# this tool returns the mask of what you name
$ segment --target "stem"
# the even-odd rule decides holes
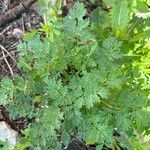
[[[134,29],[134,26],[141,20],[137,20],[136,22],[135,20],[135,23],[131,25],[130,29],[128,30],[127,35],[131,33],[130,32]]]
[[[122,111],[122,109],[118,107],[114,107],[110,105],[103,100],[100,101],[108,107],[112,109],[116,109],[117,110]]]

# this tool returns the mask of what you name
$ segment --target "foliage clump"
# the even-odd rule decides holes
[[[126,0],[111,0],[114,3],[108,3],[109,0],[105,0],[107,5],[108,4],[114,4],[109,14],[97,8],[93,13],[92,19],[83,19],[86,14],[83,3],[77,2],[74,7],[64,19],[57,17],[56,9],[54,9],[45,22],[38,31],[33,30],[24,37],[24,42],[18,46],[20,56],[18,66],[24,71],[22,76],[15,76],[11,79],[4,79],[1,81],[0,96],[0,104],[5,105],[10,113],[12,117],[25,117],[34,118],[28,128],[22,131],[25,136],[15,149],[23,149],[29,145],[36,149],[54,149],[58,150],[67,145],[74,138],[85,141],[86,144],[96,144],[98,150],[102,149],[103,145],[113,149],[121,147],[129,149],[137,149],[139,148],[146,149],[145,145],[141,144],[138,137],[143,133],[149,134],[150,115],[149,104],[150,104],[149,95],[148,77],[143,70],[140,70],[143,59],[139,59],[147,56],[148,50],[147,43],[148,37],[144,33],[142,34],[140,25],[133,23],[140,18],[133,16],[132,3]],[[143,28],[147,26],[144,20],[140,20]],[[113,136],[117,132],[120,136]],[[99,20],[98,17],[103,18]],[[139,55],[142,57],[135,57]]]

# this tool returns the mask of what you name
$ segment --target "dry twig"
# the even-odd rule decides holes
[[[1,26],[9,22],[10,21],[14,20],[16,18],[29,8],[32,4],[36,2],[38,0],[26,0],[24,1],[17,6],[10,10],[9,10],[6,12],[2,14],[0,14],[0,26]]]
[[[8,57],[9,55],[11,59],[16,63],[16,61],[6,49],[1,45],[0,44],[0,48],[7,53]]]
[[[8,51],[1,45],[0,46],[2,53],[4,59],[9,69],[12,76],[14,75],[13,71],[8,61],[7,60],[6,56],[5,55],[4,51]]]
[[[16,50],[12,50],[14,51],[10,51],[8,56],[8,54],[5,55],[6,58],[12,54],[16,53]],[[4,60],[3,55],[1,58],[0,56],[0,61],[3,61]],[[14,58],[15,62],[17,61],[15,60]]]

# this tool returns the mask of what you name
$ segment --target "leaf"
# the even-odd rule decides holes
[[[12,80],[5,78],[1,80],[0,93],[0,105],[7,105],[5,104],[9,103],[10,99],[12,99],[13,95],[14,86]]]
[[[33,38],[38,34],[37,30],[33,30],[33,28],[30,32],[26,33],[24,37],[23,36],[23,40],[27,42],[28,41],[29,41]]]
[[[97,145],[96,148],[96,150],[102,150],[103,149],[103,145]]]
[[[5,90],[8,90],[6,91],[11,92],[13,89],[14,88],[13,81],[9,79],[5,78],[4,79],[3,78],[1,82],[2,86],[1,84],[2,88],[5,88]]]
[[[61,137],[61,141],[62,141],[64,145],[68,145],[70,141],[70,135],[67,133],[63,133]]]
[[[149,12],[149,9],[146,3],[141,1],[137,1],[137,3],[136,7],[137,11],[141,13],[148,12]]]
[[[110,26],[111,22],[110,24],[110,18],[109,14],[104,11],[100,8],[96,8],[98,9],[95,9],[92,13],[91,21],[94,23],[99,25],[103,27],[104,28]]]
[[[98,92],[98,96],[99,94],[101,98],[107,98],[109,94],[109,90],[105,87],[101,87],[99,91]]]
[[[82,19],[82,18],[86,13],[86,9],[85,11],[83,3],[81,3],[77,2],[76,4],[75,2],[75,5],[73,9],[71,10],[69,14],[71,18],[76,19],[77,18],[78,19]]]
[[[71,34],[71,33],[74,34],[76,33],[76,21],[72,19],[68,18],[70,17],[65,17],[64,20],[64,25],[63,23],[64,27],[65,31],[66,31]]]
[[[86,18],[84,21],[83,16],[84,16],[86,12],[84,8],[84,5],[81,3],[77,2],[72,10],[70,11],[69,15],[64,18],[63,19],[63,27],[65,31],[70,35],[68,36],[74,37],[79,36],[82,30],[83,34],[84,34],[83,30],[89,25],[89,22]]]
[[[106,39],[105,39],[103,43],[103,47],[107,50],[111,51],[115,51],[119,50],[120,46],[121,48],[122,42],[118,41],[115,37],[110,37]]]
[[[86,138],[86,144],[93,144],[98,142],[99,137],[99,133],[97,133],[94,129],[93,131],[89,131],[88,136]]]
[[[103,53],[109,60],[109,61],[113,61],[113,60],[122,58],[123,56],[123,55],[120,49],[122,45],[122,42],[118,41],[115,37],[110,37],[108,38],[103,41],[103,45],[104,49],[102,49]]]
[[[128,25],[130,17],[129,19],[129,13],[128,0],[116,0],[116,2],[113,8],[112,9],[111,14],[112,22],[112,26],[117,29],[125,29]]]
[[[25,70],[32,70],[32,67],[28,64],[27,64],[25,59],[24,58],[20,58],[18,66],[21,68],[23,68]]]
[[[132,126],[132,120],[130,119],[128,114],[124,113],[125,114],[121,113],[119,114],[118,114],[115,116],[117,120],[117,127],[119,131],[125,130],[123,131],[129,131],[130,128],[131,130]]]
[[[107,6],[112,7],[115,5],[115,1],[117,0],[104,0],[104,2]]]
[[[7,93],[5,93],[5,90],[0,89],[0,105],[6,105],[8,103],[7,98],[7,96],[8,98]]]

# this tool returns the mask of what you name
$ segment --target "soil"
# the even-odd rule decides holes
[[[18,53],[16,49],[17,46],[21,41],[22,36],[19,34],[22,34],[30,30],[31,29],[38,29],[40,25],[39,25],[41,21],[41,17],[37,11],[32,8],[27,10],[23,13],[19,15],[16,19],[2,26],[0,26],[0,45],[2,45],[3,46],[5,50],[4,52],[5,56],[2,53],[2,51],[0,51],[0,79],[2,79],[4,77],[9,77],[13,74],[21,74],[21,70],[17,68],[16,61],[17,63]],[[11,9],[18,5],[20,1],[16,0],[12,0],[14,1],[11,1],[9,6],[8,9]],[[12,73],[10,70],[8,66],[8,64],[9,63],[9,64],[12,70]],[[4,56],[5,57],[7,58],[5,60]],[[7,64],[6,61],[8,62],[8,63]],[[4,11],[3,13],[5,13]]]

